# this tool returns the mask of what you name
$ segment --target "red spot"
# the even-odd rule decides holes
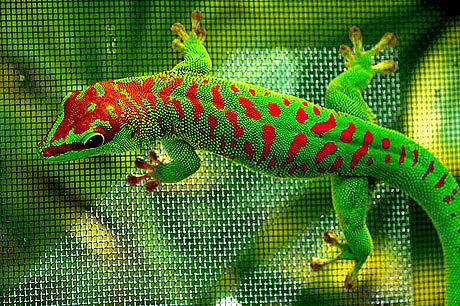
[[[319,116],[321,112],[319,108],[315,105],[313,105],[313,111],[316,116]]]
[[[369,157],[367,163],[367,164],[369,167],[372,163],[373,165],[373,161],[372,157]]]
[[[361,158],[367,154],[369,145],[372,143],[373,139],[373,135],[370,131],[366,131],[364,136],[363,139],[363,145],[359,149],[355,151],[352,157],[352,161],[351,163],[350,170],[352,170],[357,164]]]
[[[306,101],[302,101],[302,105],[305,105],[303,106],[308,107],[308,102]]]
[[[225,146],[225,139],[223,135],[221,135],[221,139],[219,148],[222,150],[224,150]]]
[[[457,214],[453,213],[452,212],[451,217],[456,217],[456,215]],[[459,229],[459,231],[460,231],[460,230]]]
[[[404,162],[406,154],[405,150],[405,146],[403,145],[401,145],[401,154],[399,159],[399,163],[400,165]]]
[[[385,163],[388,164],[390,162],[391,158],[392,157],[388,154],[386,155],[385,156]]]
[[[246,110],[244,113],[247,117],[251,119],[258,120],[262,118],[262,116],[260,112],[256,109],[254,103],[249,99],[245,97],[239,97],[238,100],[239,104],[243,107],[247,109]]]
[[[334,153],[337,151],[337,147],[334,142],[327,142],[317,153],[315,158],[315,162],[318,164],[325,158],[329,155]]]
[[[269,101],[267,104],[268,111],[271,116],[274,117],[279,117],[281,112],[280,106],[278,104]]]
[[[244,131],[243,127],[239,126],[237,122],[238,116],[239,115],[235,112],[231,110],[227,110],[225,113],[227,119],[233,127],[234,129],[234,137],[237,138],[241,137],[243,135],[243,131]]]
[[[267,167],[267,169],[269,169],[275,165],[277,161],[276,156],[273,156],[269,163]]]
[[[300,150],[303,146],[305,146],[307,142],[307,138],[305,134],[301,133],[300,133],[295,136],[287,153],[287,157],[286,161],[281,164],[281,168],[284,169],[287,165],[293,161],[296,155]]]
[[[240,91],[235,85],[233,85],[229,88],[236,94]]]
[[[308,116],[303,108],[299,106],[299,107],[296,114],[296,118],[295,118],[299,123],[304,124],[305,122],[308,118]]]
[[[230,147],[233,148],[237,145],[235,144],[237,144],[235,139],[233,139],[232,138]]]
[[[338,171],[341,166],[343,163],[343,158],[341,156],[337,156],[337,157],[333,164],[329,170],[328,172],[331,173]]]
[[[209,133],[210,138],[215,138],[214,131],[217,126],[217,121],[216,117],[211,114],[209,114],[208,117],[208,125],[210,129],[210,135]]]
[[[205,79],[201,82],[204,84],[208,84],[209,82],[209,80],[207,79]]]
[[[166,76],[162,75],[159,77],[161,81],[166,82]]]
[[[434,168],[433,163],[434,165],[434,161],[431,161],[431,162],[426,172],[422,178],[422,180],[426,179],[427,175],[431,172],[433,172]]]
[[[418,160],[418,151],[416,148],[413,152],[414,156],[412,167],[414,167]]]
[[[439,181],[435,186],[435,188],[441,188],[445,183],[445,179],[447,175],[447,173],[444,173],[442,177]]]
[[[320,136],[326,132],[336,127],[336,123],[335,116],[331,113],[328,120],[325,122],[321,122],[315,123],[315,125],[311,128],[311,132],[312,132]]]
[[[390,142],[388,137],[385,137],[381,140],[382,146],[385,150],[389,148],[390,146]]]
[[[193,110],[194,120],[196,122],[198,121],[200,117],[203,112],[203,107],[201,103],[197,97],[197,89],[199,85],[199,84],[192,81],[191,85],[188,89],[186,94],[186,98],[191,101]]]
[[[282,97],[283,105],[287,107],[292,103],[287,99],[284,97]]]
[[[303,171],[304,172],[306,172],[308,169],[306,165],[305,164],[301,164],[299,167],[299,169]]]
[[[255,90],[251,88],[250,90],[249,88],[249,92],[254,98],[255,96]]]
[[[457,190],[455,188],[452,193],[454,196],[457,192]]]
[[[224,99],[220,93],[219,91],[220,85],[216,85],[211,88],[211,92],[213,99],[212,101],[214,105],[217,109],[223,109],[225,105],[224,103]]]
[[[172,76],[172,80],[169,82],[167,86],[171,88],[171,89],[175,89],[179,87],[182,84],[183,80],[182,78],[176,78]]]
[[[265,97],[269,95],[269,92],[266,91],[264,94]]]
[[[276,136],[276,132],[274,127],[271,125],[267,125],[267,124],[263,126],[262,127],[262,131],[261,135],[263,140],[263,143],[264,147],[260,158],[256,165],[258,165],[269,155],[271,147]]]
[[[452,200],[455,199],[451,196],[447,196],[442,200],[447,203],[448,203]],[[460,233],[460,230],[459,231]]]
[[[246,141],[244,145],[242,150],[248,154],[247,159],[251,161],[253,160],[253,155],[254,157],[255,152],[252,147],[252,143]]]
[[[317,170],[319,173],[323,173],[326,171],[324,169],[320,168]]]
[[[297,167],[297,165],[292,165],[288,171],[289,174],[292,175],[296,169]]]
[[[342,131],[340,138],[341,142],[346,143],[347,143],[351,142],[354,132],[355,134],[356,128],[355,123],[349,122],[349,127],[346,129]]]

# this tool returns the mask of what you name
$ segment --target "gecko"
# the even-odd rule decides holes
[[[373,181],[381,181],[402,190],[418,202],[431,219],[440,238],[445,259],[446,283],[446,305],[460,305],[460,202],[459,185],[443,164],[426,149],[399,132],[378,126],[375,116],[362,97],[362,93],[377,73],[393,73],[397,67],[392,60],[373,65],[372,58],[377,52],[394,46],[397,38],[389,32],[370,50],[364,51],[362,47],[362,34],[356,27],[352,27],[349,34],[353,47],[341,46],[339,50],[346,63],[347,70],[331,81],[325,94],[325,108],[295,96],[276,93],[264,88],[211,76],[211,60],[203,44],[207,32],[200,25],[203,16],[198,10],[191,13],[192,30],[188,32],[182,24],[176,22],[170,29],[180,37],[173,40],[172,47],[183,54],[184,59],[169,71],[151,75],[97,82],[81,90],[69,93],[63,100],[60,113],[44,139],[38,144],[38,154],[42,159],[52,162],[63,162],[103,154],[121,153],[149,147],[160,140],[170,160],[162,160],[154,150],[149,151],[151,162],[139,157],[134,160],[135,167],[145,172],[140,175],[128,175],[127,183],[134,186],[145,180],[145,189],[152,192],[161,184],[178,182],[194,174],[200,167],[200,159],[196,151],[203,150],[223,156],[255,172],[279,178],[315,178],[325,176],[331,177],[333,206],[345,239],[341,240],[330,229],[324,232],[323,239],[340,250],[340,255],[329,259],[311,259],[310,266],[313,271],[318,271],[339,260],[351,260],[356,263],[345,278],[345,287],[350,289],[356,286],[359,271],[372,251],[373,245],[365,220],[371,199],[370,191]]]

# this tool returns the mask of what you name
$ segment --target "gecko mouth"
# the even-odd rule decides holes
[[[56,157],[67,152],[84,150],[86,148],[84,144],[79,142],[79,143],[66,144],[65,142],[64,144],[57,146],[51,146],[44,148],[42,147],[44,143],[40,143],[39,146],[38,154],[43,158],[49,158]]]

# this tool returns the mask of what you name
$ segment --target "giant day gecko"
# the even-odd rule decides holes
[[[260,87],[217,78],[209,75],[212,66],[210,58],[203,45],[205,30],[199,26],[203,15],[195,10],[192,14],[192,30],[189,34],[179,22],[172,26],[172,31],[182,38],[173,40],[173,47],[184,53],[184,60],[169,71],[153,75],[98,82],[82,90],[70,93],[64,99],[61,112],[45,138],[39,145],[38,154],[45,160],[62,162],[107,153],[120,153],[147,147],[160,139],[172,161],[167,163],[159,160],[153,150],[150,154],[151,164],[139,157],[135,162],[135,167],[148,171],[143,175],[128,175],[128,182],[131,186],[147,179],[145,187],[151,191],[161,183],[175,183],[188,177],[199,169],[201,161],[195,150],[200,149],[224,156],[256,172],[282,178],[311,178],[328,175],[332,177],[333,203],[347,243],[342,242],[330,231],[325,231],[324,240],[343,250],[338,257],[328,260],[311,260],[310,265],[315,272],[340,259],[354,260],[356,264],[346,278],[345,287],[352,288],[355,284],[359,270],[372,250],[372,239],[365,223],[366,212],[370,202],[369,179],[382,181],[406,192],[420,204],[431,219],[440,237],[444,253],[447,284],[446,293],[446,305],[460,305],[460,201],[459,186],[443,164],[427,150],[398,132],[380,127],[376,123],[375,117],[362,98],[362,93],[376,73],[392,73],[396,66],[391,60],[372,66],[371,57],[380,50],[392,47],[397,39],[388,32],[372,50],[363,53],[361,34],[357,28],[351,28],[350,35],[355,51],[341,45],[340,52],[347,61],[347,70],[332,81],[326,93],[325,108],[296,97],[276,93]]]

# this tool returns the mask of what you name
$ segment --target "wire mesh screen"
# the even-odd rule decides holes
[[[459,21],[454,8],[415,1],[330,1],[318,2],[296,1],[23,1],[1,1],[0,32],[0,171],[1,175],[0,230],[0,305],[443,305],[445,287],[442,252],[438,237],[426,213],[410,198],[393,187],[377,182],[367,222],[374,240],[374,250],[362,269],[355,290],[345,290],[343,281],[354,264],[343,260],[318,273],[310,270],[309,259],[337,257],[338,251],[322,241],[322,233],[329,228],[341,234],[333,208],[330,179],[306,180],[281,180],[255,173],[222,157],[205,152],[198,152],[203,164],[196,174],[176,184],[163,184],[151,194],[140,186],[128,187],[125,176],[136,171],[132,162],[137,155],[147,156],[149,147],[139,152],[95,157],[64,163],[45,163],[36,155],[36,148],[57,116],[63,96],[98,81],[150,74],[171,69],[181,58],[171,47],[171,24],[180,22],[190,29],[190,11],[201,10],[207,34],[205,45],[213,61],[212,74],[219,77],[257,85],[324,105],[324,93],[329,82],[346,68],[337,50],[341,44],[349,45],[348,32],[353,25],[362,30],[367,50],[387,31],[398,37],[396,48],[378,54],[373,61],[394,60],[398,66],[397,73],[377,76],[365,92],[365,99],[378,118],[378,123],[406,134],[433,152],[458,179],[460,168],[460,142]],[[159,142],[154,148],[166,155]]]

